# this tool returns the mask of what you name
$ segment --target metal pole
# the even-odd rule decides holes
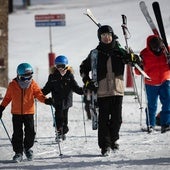
[[[38,117],[37,104],[37,99],[35,99],[35,119],[34,117],[35,130],[36,135],[35,138],[35,142],[37,142],[38,126]]]
[[[49,27],[49,35],[50,47],[50,51],[52,54],[52,35],[51,24]],[[51,20],[48,21],[51,22]]]
[[[0,119],[5,131],[7,135],[9,140],[11,143],[12,145],[12,141],[6,128],[4,123],[2,119]]]
[[[54,114],[53,110],[53,106],[51,104],[51,110],[52,116],[54,123],[57,137],[58,143],[57,141],[59,149],[59,154],[60,152],[59,156],[60,156],[64,155],[61,153],[61,148],[58,134],[57,127]]]
[[[84,107],[83,102],[83,96],[81,96],[82,101],[82,105],[83,119],[84,128],[85,138],[85,142],[87,142],[86,130],[85,119]]]

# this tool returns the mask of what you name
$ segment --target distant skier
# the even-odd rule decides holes
[[[149,119],[146,115],[147,119],[146,121],[148,129],[148,133],[154,131],[156,114],[158,105],[158,96],[162,105],[162,110],[160,111],[160,115],[161,133],[163,133],[169,130],[170,130],[170,62],[169,60],[169,65],[165,53],[165,49],[164,45],[162,41],[158,36],[154,35],[150,35],[147,39],[146,44],[146,48],[143,49],[140,54],[143,62],[143,68],[146,73],[150,76],[151,80],[151,81],[145,79],[145,83],[146,91],[148,106],[148,110],[146,109],[147,113],[148,111]],[[135,70],[137,74],[141,74],[136,70]]]
[[[96,48],[98,52],[97,59],[97,77],[98,89],[94,83],[94,81],[90,77],[90,72],[95,68],[91,68],[91,58],[92,50],[86,59],[81,63],[80,68],[80,74],[85,85],[87,89],[97,92],[98,100],[99,111],[98,124],[98,144],[101,149],[101,154],[105,156],[109,155],[110,148],[113,150],[118,149],[119,146],[117,142],[119,138],[119,131],[121,126],[122,120],[122,104],[124,92],[124,79],[123,81],[125,63],[129,63],[133,65],[133,63],[139,62],[139,59],[137,55],[134,55],[128,54],[126,50],[122,48],[117,40],[118,38],[114,33],[112,27],[107,25],[103,25],[98,30],[98,34],[99,44]]]
[[[35,135],[34,126],[34,119],[33,117],[35,112],[34,105],[35,98],[44,103],[47,104],[51,105],[52,104],[52,100],[51,98],[47,99],[43,94],[37,83],[32,79],[33,73],[33,69],[31,65],[27,63],[22,63],[18,65],[17,70],[17,77],[12,80],[9,84],[5,95],[0,106],[0,118],[2,117],[2,113],[6,106],[11,102],[11,107],[12,119],[13,127],[12,144],[15,154],[13,158],[13,161],[18,162],[22,161],[23,157],[23,152],[24,152],[28,160],[32,160],[33,158],[33,151],[31,148],[34,144]],[[25,126],[24,129],[24,133],[23,130],[23,125]]]
[[[63,55],[58,55],[55,60],[55,64],[56,68],[54,70],[53,68],[53,73],[49,75],[48,80],[42,90],[43,94],[46,95],[50,93],[52,94],[52,98],[54,102],[53,107],[54,105],[55,111],[55,119],[59,138],[61,138],[65,139],[65,134],[69,131],[68,124],[68,113],[69,109],[72,105],[72,98],[73,92],[78,93],[76,94],[82,95],[83,94],[83,90],[82,87],[79,87],[73,75],[73,71],[71,67],[69,66],[68,65],[68,61],[67,57]],[[58,138],[58,137],[56,137],[56,141]]]

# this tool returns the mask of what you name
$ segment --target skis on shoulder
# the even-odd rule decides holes
[[[151,29],[154,34],[159,36],[159,33],[156,26],[153,21],[150,15],[146,5],[144,1],[141,1],[139,4],[141,10],[145,18]]]
[[[157,20],[158,28],[159,26],[159,32],[158,30],[153,21],[153,20],[150,15],[146,5],[144,1],[141,1],[139,4],[141,10],[147,22],[151,29],[154,34],[159,36],[163,41],[165,48],[165,54],[167,58],[167,63],[169,63],[170,65],[170,60],[169,49],[167,41],[165,32],[162,18],[160,7],[158,2],[153,2],[152,5],[156,20]]]
[[[155,16],[158,26],[160,33],[161,36],[167,50],[169,53],[169,49],[166,37],[164,26],[161,12],[159,3],[155,1],[155,2],[152,3],[152,5]]]

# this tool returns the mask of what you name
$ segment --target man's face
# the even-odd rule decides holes
[[[108,33],[110,32],[106,33],[102,33],[101,36],[101,42],[106,43],[104,44],[108,44],[112,42],[112,33]]]

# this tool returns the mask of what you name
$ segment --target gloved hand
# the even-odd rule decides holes
[[[4,111],[5,107],[1,105],[0,106],[0,120],[2,117],[2,112]]]
[[[129,65],[134,66],[134,64],[138,64],[140,67],[142,64],[142,63],[138,55],[134,54],[135,53],[131,53],[129,54],[128,55],[127,60],[128,64],[131,64]]]
[[[85,88],[95,92],[97,92],[98,86],[94,84],[96,83],[92,80],[90,80],[85,83]]]
[[[53,105],[53,103],[54,103],[52,98],[50,97],[46,99],[45,100],[45,104],[48,105]]]

